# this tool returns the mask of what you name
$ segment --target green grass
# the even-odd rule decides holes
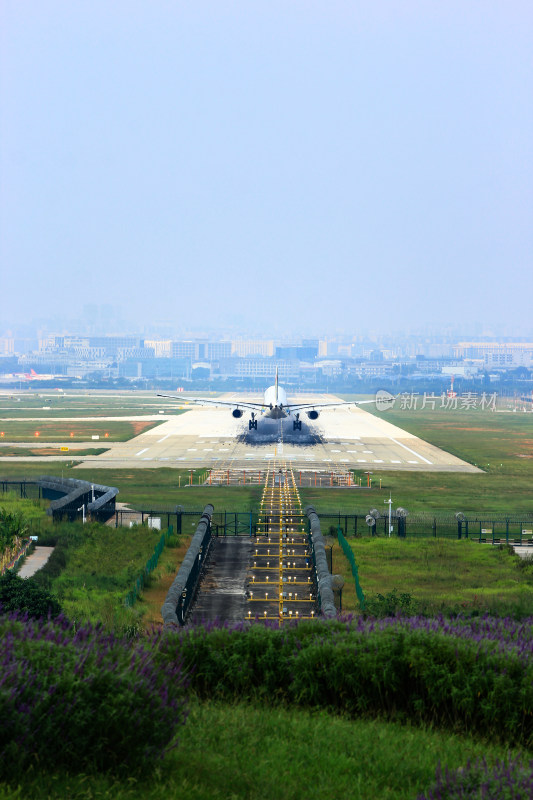
[[[135,621],[141,614],[135,610],[124,608],[124,598],[153,552],[162,532],[142,526],[115,529],[104,525],[92,524],[84,527],[82,544],[68,549],[66,566],[58,577],[53,580],[52,588],[68,617],[81,620],[102,621],[109,627],[118,627]]]
[[[135,422],[119,421],[54,421],[1,420],[0,441],[8,443],[15,442],[22,442],[27,443],[31,441],[48,442],[59,442],[68,446],[70,442],[86,441],[94,435],[98,435],[107,442],[127,441],[143,432],[147,431],[159,424],[159,421],[139,421]]]
[[[44,500],[40,501],[17,497],[12,491],[5,493],[0,493],[0,507],[11,513],[18,512],[22,512],[26,520],[31,522],[36,521],[48,521],[49,519],[46,514],[46,509],[49,503]]]
[[[436,613],[442,610],[471,611],[498,610],[502,612],[516,608],[533,613],[533,566],[523,562],[506,547],[479,544],[465,540],[423,539],[412,540],[386,539],[349,539],[348,541],[354,553],[359,573],[359,579],[366,598],[379,593],[384,595],[394,590],[409,593],[425,610]],[[337,544],[333,552],[333,569],[344,576],[343,611],[357,611],[359,607],[355,594],[354,581],[346,558]]]
[[[262,490],[260,486],[230,487],[198,486],[198,479],[205,472],[205,468],[193,470],[193,487],[188,486],[191,469],[156,468],[134,469],[100,469],[92,466],[88,468],[76,469],[76,451],[68,451],[74,461],[70,462],[28,463],[0,462],[0,479],[13,480],[25,479],[33,480],[44,474],[86,480],[104,485],[118,487],[120,492],[118,500],[139,509],[166,508],[173,510],[176,505],[181,505],[186,509],[194,510],[203,509],[207,503],[213,503],[218,510],[247,511],[259,507]]]
[[[193,702],[190,715],[177,749],[170,753],[149,779],[120,781],[110,776],[48,775],[40,772],[24,775],[17,786],[0,786],[0,800],[60,798],[75,800],[90,798],[166,800],[177,797],[183,800],[225,800],[229,798],[253,800],[337,800],[348,797],[359,800],[411,800],[432,783],[438,761],[453,769],[484,755],[490,761],[507,755],[507,748],[449,733],[374,720],[351,720],[326,714],[276,708]]]
[[[13,446],[2,446],[0,449],[0,456],[4,457],[8,456],[17,457],[41,457],[51,455],[57,455],[64,456],[67,454],[56,447],[33,448]],[[80,448],[73,450],[69,450],[69,457],[76,457],[90,455],[99,455],[107,451],[110,448]]]

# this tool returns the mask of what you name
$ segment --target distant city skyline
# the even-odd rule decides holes
[[[186,333],[279,337],[355,335],[406,335],[424,331],[531,338],[533,272],[533,6],[523,0],[432,3],[425,0],[317,3],[300,0],[262,4],[200,0],[194,4],[147,1],[3,0],[0,33],[0,334],[39,319],[51,331],[92,324],[95,330]],[[97,319],[84,319],[90,305]]]
[[[76,318],[63,317],[59,315],[48,318],[30,318],[22,321],[13,316],[10,320],[4,309],[0,314],[0,335],[37,336],[41,333],[59,334],[140,335],[163,338],[206,338],[220,339],[249,338],[294,341],[307,338],[343,338],[394,339],[431,337],[437,339],[468,339],[473,337],[503,338],[533,340],[533,319],[495,322],[457,320],[454,325],[452,321],[447,325],[435,325],[427,324],[417,327],[413,324],[403,329],[389,330],[368,326],[342,330],[341,328],[310,330],[295,329],[277,333],[273,329],[260,326],[250,329],[241,328],[238,324],[223,326],[207,327],[199,323],[197,327],[187,327],[171,321],[128,320],[121,317],[119,309],[112,303],[86,304]]]

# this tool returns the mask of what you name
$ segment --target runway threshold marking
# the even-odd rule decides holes
[[[432,465],[433,463],[415,451],[400,442],[392,437],[388,437],[391,441],[408,451],[412,454],[426,463]]]

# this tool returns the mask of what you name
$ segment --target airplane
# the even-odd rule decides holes
[[[12,382],[16,381],[21,382],[38,381],[65,380],[69,377],[65,375],[45,374],[37,374],[33,368],[29,372],[19,373],[6,373],[0,376],[0,380],[3,382]]]
[[[282,419],[294,414],[293,430],[301,430],[302,424],[300,417],[300,412],[304,411],[310,420],[317,420],[321,411],[316,409],[337,407],[346,405],[351,406],[372,403],[376,403],[386,407],[397,398],[385,391],[378,392],[376,398],[372,400],[350,401],[343,401],[331,403],[288,403],[285,389],[279,385],[278,367],[276,368],[275,383],[265,390],[263,403],[259,403],[244,401],[234,401],[204,398],[180,398],[173,395],[159,394],[155,396],[174,399],[179,399],[183,402],[189,402],[201,405],[223,406],[232,408],[232,416],[236,418],[242,418],[245,409],[251,411],[251,417],[248,422],[248,430],[257,430],[257,414],[270,419]]]

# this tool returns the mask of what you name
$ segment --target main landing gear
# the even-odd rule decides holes
[[[249,429],[250,431],[254,429],[257,430],[257,419],[255,418],[255,414],[253,411],[251,414],[251,418],[249,421]]]
[[[301,430],[302,423],[299,417],[299,414],[296,414],[296,417],[293,421],[293,429],[294,431],[298,430],[302,431]]]

